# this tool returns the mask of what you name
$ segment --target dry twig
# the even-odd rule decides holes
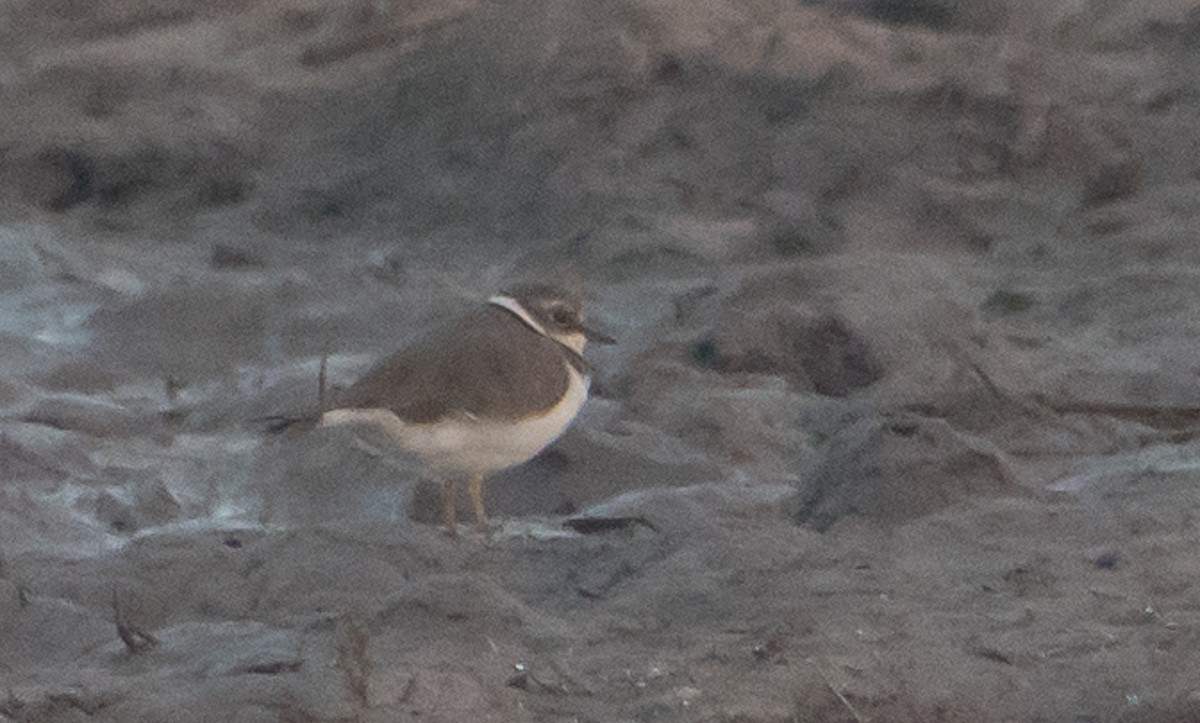
[[[117,633],[130,654],[136,654],[159,643],[158,639],[151,634],[129,623],[122,608],[117,591],[114,588],[112,602]]]
[[[816,670],[828,687],[858,723],[867,723],[867,719],[861,716],[845,696],[836,687],[826,674],[824,670],[811,658],[805,660]]]
[[[352,611],[338,618],[336,626],[337,645],[336,658],[336,667],[343,672],[346,687],[364,707],[368,705],[369,683],[372,667],[368,654],[369,632]]]

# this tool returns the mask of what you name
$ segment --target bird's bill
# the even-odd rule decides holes
[[[584,326],[580,330],[588,341],[599,344],[608,345],[616,344],[616,340],[610,336],[593,328]]]

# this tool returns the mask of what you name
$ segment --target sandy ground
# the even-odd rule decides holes
[[[1194,2],[733,2],[254,2],[2,0],[0,13],[0,471],[0,719],[23,721],[697,721],[753,723],[805,721],[1200,721],[1200,167],[1200,11]],[[600,372],[595,394],[571,432],[540,457],[489,481],[487,503],[500,524],[492,536],[439,534],[429,484],[380,440],[342,430],[269,438],[258,419],[315,405],[319,358],[328,353],[330,382],[344,385],[376,359],[520,278],[560,278],[587,288],[589,309],[621,342],[588,354]]]

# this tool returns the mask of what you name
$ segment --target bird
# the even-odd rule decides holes
[[[484,533],[490,528],[482,494],[486,477],[532,459],[566,431],[587,400],[594,372],[583,356],[586,343],[613,344],[615,339],[585,323],[580,297],[553,283],[527,282],[500,293],[460,320],[383,359],[347,388],[333,397],[320,415],[307,417],[310,426],[372,425],[379,428],[418,460],[427,473],[441,480],[441,518],[448,536],[456,536],[458,487],[465,483],[473,509],[476,529]],[[273,430],[284,430],[304,418],[274,417]]]

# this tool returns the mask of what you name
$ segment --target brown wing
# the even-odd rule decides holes
[[[536,415],[554,405],[566,392],[569,382],[564,347],[530,329],[510,312],[490,306],[423,342],[390,356],[348,389],[336,405],[345,408],[386,408],[408,423],[426,423],[462,415],[504,419],[518,419]]]

